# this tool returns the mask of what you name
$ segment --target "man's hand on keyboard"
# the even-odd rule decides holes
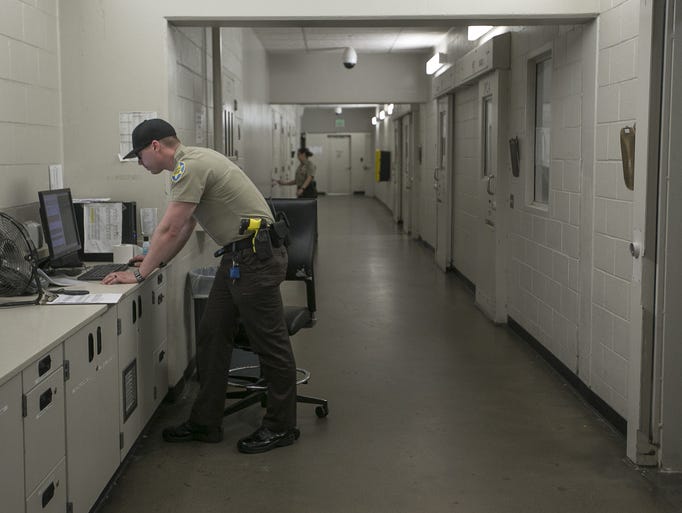
[[[137,279],[135,277],[132,272],[126,271],[117,271],[109,274],[103,279],[101,283],[106,285],[119,284],[133,284],[137,283]]]

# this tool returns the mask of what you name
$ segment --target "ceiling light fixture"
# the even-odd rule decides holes
[[[447,61],[447,57],[445,53],[436,52],[427,62],[426,65],[426,74],[431,75],[435,74]]]
[[[386,111],[389,116],[393,114],[394,108],[394,104],[388,104],[386,108]]]
[[[468,26],[468,41],[474,41],[478,39],[493,28],[492,26]]]
[[[383,110],[382,109],[379,113],[379,118],[380,120],[384,120],[386,116],[386,112]]]
[[[338,106],[335,109],[335,114],[337,115],[341,115],[342,113],[342,107]]]
[[[378,122],[377,118],[378,117],[374,116],[371,118],[371,122],[373,126],[376,126]]]

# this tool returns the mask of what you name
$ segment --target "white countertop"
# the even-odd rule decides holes
[[[84,305],[34,305],[0,308],[0,385],[3,384],[41,355],[48,352],[93,319],[105,312],[108,306],[102,304]],[[84,289],[92,293],[121,293],[124,297],[133,292],[140,285],[134,284],[104,285],[99,282],[85,281],[67,288]],[[155,277],[159,270],[155,270],[151,276]]]
[[[49,351],[107,309],[106,305],[39,305],[13,307],[0,309],[0,385],[15,375],[39,356]]]

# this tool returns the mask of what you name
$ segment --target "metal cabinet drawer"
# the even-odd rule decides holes
[[[26,513],[63,513],[66,509],[66,478],[65,461],[63,458],[59,463],[38,486],[36,490],[30,495],[26,501]]]
[[[59,368],[32,390],[24,396],[24,429],[26,494],[31,494],[46,475],[65,455],[65,422],[63,366]]]
[[[35,360],[31,365],[22,371],[23,389],[26,392],[30,392],[36,385],[45,380],[52,372],[63,365],[63,346],[60,344],[48,353]]]
[[[22,401],[21,376],[18,374],[6,383],[0,386],[0,497],[1,501],[0,510],[10,512],[19,512],[23,511],[25,499],[24,486],[24,471]]]

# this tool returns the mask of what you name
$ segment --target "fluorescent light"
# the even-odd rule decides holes
[[[342,113],[342,107],[339,106],[335,108],[335,114],[337,115],[341,115]]]
[[[387,113],[389,116],[393,114],[394,108],[394,104],[388,104],[388,105],[386,108]]]
[[[383,110],[382,109],[379,113],[379,118],[380,120],[384,120],[386,116],[386,112]]]
[[[375,126],[377,125],[378,121],[376,116],[373,116],[371,120],[372,125]]]
[[[468,41],[474,41],[478,39],[493,28],[492,26],[468,26]]]
[[[446,62],[446,54],[438,52],[426,62],[426,74],[431,75],[435,74]]]

